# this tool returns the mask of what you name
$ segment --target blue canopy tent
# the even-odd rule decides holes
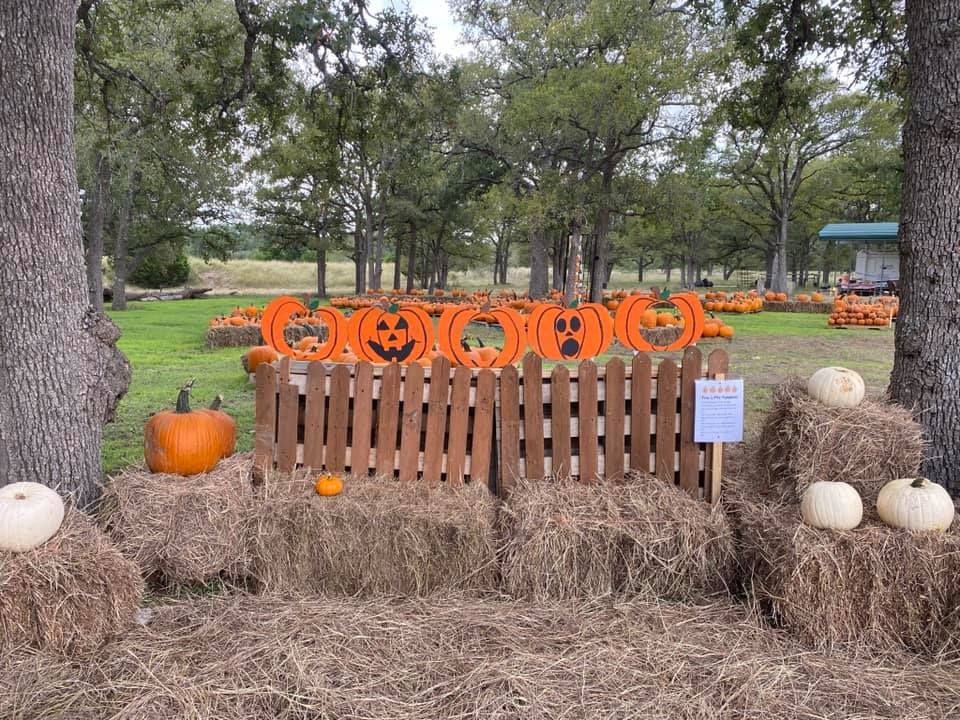
[[[855,243],[896,242],[898,234],[898,223],[892,222],[882,222],[880,223],[833,223],[825,225],[818,234],[821,239],[828,240],[833,240],[838,243]]]
[[[895,291],[899,275],[899,254],[896,245],[898,234],[898,223],[892,222],[880,223],[833,223],[825,225],[818,234],[822,240],[831,240],[839,244],[854,244],[860,246],[856,257],[855,278],[848,281],[842,280],[840,286],[841,292],[853,290],[871,292]]]

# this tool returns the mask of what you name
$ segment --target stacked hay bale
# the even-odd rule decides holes
[[[206,338],[207,346],[212,349],[236,347],[250,347],[264,344],[260,330],[260,326],[255,324],[239,326],[221,325],[208,327]],[[287,343],[292,345],[307,336],[316,335],[325,337],[325,327],[297,325],[289,325],[284,332]]]
[[[833,302],[791,301],[775,301],[765,300],[763,306],[763,310],[774,312],[805,313],[817,313],[828,314],[833,311]]]
[[[735,519],[744,588],[776,622],[806,642],[821,648],[854,641],[885,649],[893,647],[938,656],[960,656],[960,519],[945,532],[913,532],[883,525],[875,511],[879,489],[892,479],[917,475],[923,453],[922,432],[906,410],[886,403],[866,401],[852,408],[827,407],[808,397],[803,382],[792,380],[779,387],[759,441],[735,475],[727,475],[723,499]],[[844,481],[860,493],[864,508],[863,522],[853,530],[821,530],[803,523],[799,500],[814,481]]]
[[[558,599],[618,595],[695,600],[726,591],[735,567],[733,537],[725,515],[718,508],[692,498],[677,487],[644,473],[630,472],[622,483],[583,484],[569,481],[520,481],[501,510],[501,557],[504,592],[517,598]]]

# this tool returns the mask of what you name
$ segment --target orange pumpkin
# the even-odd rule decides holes
[[[675,351],[694,343],[702,336],[705,322],[704,310],[697,295],[690,293],[678,293],[670,296],[667,301],[658,300],[649,295],[633,295],[623,301],[614,321],[616,335],[621,344],[631,349],[643,352],[658,351]],[[651,344],[640,331],[646,324],[640,320],[647,318],[647,312],[655,312],[656,306],[672,306],[680,311],[683,331],[678,336],[675,341],[665,346]]]
[[[393,305],[368,307],[357,311],[351,316],[348,329],[351,347],[359,359],[375,363],[395,363],[406,364],[415,362],[426,355],[431,350],[434,340],[433,326],[429,316],[421,307],[414,305],[400,306]]]
[[[527,344],[523,317],[514,309],[504,306],[485,311],[470,307],[454,306],[444,311],[439,320],[437,340],[441,351],[451,362],[469,367],[501,367],[518,362],[522,356]],[[476,356],[473,351],[464,350],[461,341],[468,323],[484,315],[489,316],[490,320],[498,323],[503,330],[504,338],[504,350],[498,351],[494,348],[482,348],[485,352]]]
[[[268,345],[254,347],[242,356],[242,364],[246,373],[255,373],[260,364],[270,364],[278,359],[278,355],[276,351]]]
[[[331,307],[320,307],[313,311],[314,322],[319,321],[326,325],[328,332],[328,338],[326,342],[313,345],[310,351],[301,351],[292,349],[285,339],[284,331],[292,315],[311,315],[309,310],[299,299],[289,296],[281,296],[270,303],[264,312],[261,324],[261,333],[266,344],[281,354],[308,361],[323,361],[340,354],[346,344],[347,336],[347,322],[343,315],[337,310]]]
[[[702,337],[709,338],[717,337],[721,326],[716,320],[709,320],[705,322],[702,334]]]
[[[176,474],[187,476],[210,471],[214,468],[223,456],[228,439],[219,420],[206,411],[192,411],[188,402],[192,382],[180,390],[175,410],[159,412],[150,418],[144,427],[144,457],[151,472]]]
[[[527,324],[527,340],[532,351],[545,359],[558,360],[578,360],[596,357],[606,351],[613,339],[613,322],[606,308],[597,303],[589,303],[570,308],[566,308],[550,303],[538,303],[532,311]]]
[[[732,326],[724,325],[719,328],[719,336],[725,338],[732,338],[734,334],[734,330]]]

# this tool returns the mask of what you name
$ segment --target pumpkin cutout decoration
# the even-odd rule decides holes
[[[692,293],[678,293],[669,296],[667,300],[657,299],[650,295],[633,295],[622,301],[614,319],[614,325],[616,336],[625,347],[641,352],[680,350],[698,341],[703,333],[706,322],[704,311],[698,297]],[[680,312],[683,321],[682,332],[668,344],[662,345],[652,343],[643,335],[642,330],[657,327],[659,318],[655,308],[673,306]]]
[[[492,309],[453,306],[444,311],[440,317],[438,325],[438,342],[441,352],[455,364],[473,368],[484,367],[501,368],[519,361],[526,347],[526,335],[523,317],[515,310],[505,306]],[[499,351],[495,348],[483,347],[467,350],[461,343],[468,324],[482,314],[488,315],[502,327],[504,338],[503,349]]]
[[[150,471],[156,473],[166,473],[187,476],[210,471],[214,468],[223,456],[228,443],[232,446],[232,440],[228,438],[223,423],[208,410],[192,411],[189,404],[189,396],[192,385],[191,381],[179,393],[175,411],[162,411],[152,416],[145,425],[144,436],[144,456]]]
[[[312,311],[313,320],[324,323],[328,329],[326,342],[311,344],[309,351],[296,350],[290,347],[285,338],[285,330],[291,318],[295,314],[305,316],[312,313],[299,299],[289,296],[281,296],[270,303],[264,312],[261,324],[261,333],[265,343],[279,353],[301,360],[312,361],[323,361],[341,354],[347,342],[347,321],[341,313],[332,307],[319,307]]]
[[[568,308],[548,303],[538,303],[531,313],[527,323],[527,339],[531,350],[543,358],[553,360],[580,360],[594,358],[607,350],[614,336],[614,323],[605,307],[597,303],[590,303]]]
[[[0,487],[0,551],[25,552],[41,546],[59,531],[64,517],[64,504],[57,492],[41,484],[32,482],[19,482]]]
[[[339,476],[331,474],[324,474],[319,476],[315,482],[314,487],[316,493],[321,496],[327,497],[339,495],[343,490],[343,481]]]
[[[811,484],[803,494],[800,508],[803,521],[810,526],[823,529],[848,530],[856,528],[863,519],[863,505],[859,494],[854,487],[844,482],[819,481]]]
[[[818,370],[809,378],[807,389],[810,397],[829,407],[842,407],[846,408],[857,407],[862,402],[865,392],[865,386],[862,377],[854,371],[840,367],[826,367]]]
[[[878,514],[881,520],[888,525],[909,530],[924,531],[944,531],[952,524],[955,513],[954,503],[946,490],[940,485],[921,477],[896,479],[885,484],[878,495],[876,505]]]
[[[410,364],[429,354],[434,344],[434,332],[430,317],[421,307],[414,305],[399,307],[398,305],[368,307],[358,310],[351,316],[348,328],[351,349],[359,359],[381,364],[389,363]]]

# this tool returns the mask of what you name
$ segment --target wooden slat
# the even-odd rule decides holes
[[[391,363],[384,368],[378,410],[378,425],[376,439],[376,473],[385,476],[392,476],[395,469],[395,454],[397,447],[397,435],[399,423],[399,407],[401,383],[401,367],[395,363]]]
[[[346,465],[346,452],[349,415],[350,383],[351,369],[344,365],[339,365],[332,370],[330,383],[327,439],[327,445],[325,455],[325,467],[332,472],[344,472]]]
[[[580,432],[579,446],[580,472],[579,480],[583,483],[591,483],[596,482],[599,470],[599,447],[597,427],[598,404],[597,399],[597,383],[596,364],[588,360],[580,363],[578,380],[579,390],[579,410]]]
[[[477,377],[477,389],[471,451],[471,467],[470,476],[472,482],[489,483],[490,462],[492,458],[492,448],[494,416],[497,377],[491,370],[482,370]]]
[[[441,356],[435,359],[431,365],[429,383],[429,395],[422,479],[427,482],[438,483],[441,479],[444,451],[444,442],[447,420],[447,409],[450,387],[450,361]]]
[[[399,480],[404,481],[417,479],[420,450],[424,380],[423,368],[415,363],[407,366],[404,380],[399,468]]]
[[[326,370],[324,364],[317,362],[312,362],[308,367],[305,394],[304,428],[303,443],[304,447],[302,464],[306,467],[313,469],[319,469],[323,467],[323,451],[325,442],[324,433],[326,390]]]
[[[570,414],[570,382],[568,369],[562,365],[557,365],[552,371],[550,380],[552,417],[551,418],[552,454],[551,473],[558,478],[568,478],[572,476],[571,461]]]
[[[722,464],[720,451],[722,447],[716,447],[712,444],[707,444],[706,449],[704,476],[704,499],[714,504],[719,500],[721,487]],[[728,371],[728,357],[726,352],[721,349],[716,349],[708,355],[707,368],[707,376],[713,378],[719,375],[725,375]]]
[[[544,477],[544,453],[542,389],[542,366],[540,357],[531,352],[523,358],[522,369],[523,393],[523,417],[524,437],[525,477],[532,479],[540,479]]]
[[[263,479],[269,470],[273,469],[275,439],[277,416],[277,387],[276,370],[270,364],[261,364],[256,370],[254,465],[254,473],[258,479]]]
[[[448,433],[447,462],[447,472],[446,479],[448,483],[458,484],[463,482],[467,442],[470,386],[472,379],[472,371],[468,368],[461,366],[455,369],[450,398],[450,419]]]
[[[657,411],[656,476],[669,483],[674,483],[674,470],[676,437],[675,433],[676,413],[676,382],[678,373],[676,363],[669,359],[663,359],[659,365]]]
[[[354,371],[354,388],[351,447],[353,458],[357,458],[356,465],[352,459],[350,463],[351,472],[356,475],[368,475],[371,466],[369,460],[372,434],[374,369],[370,363],[362,362],[356,365]]]
[[[625,408],[625,369],[623,361],[618,358],[612,358],[606,365],[603,385],[605,390],[604,427],[604,475],[607,480],[618,481],[623,478],[624,470]]]
[[[281,472],[291,472],[295,468],[297,456],[299,408],[299,389],[294,385],[281,383],[279,388],[277,441],[277,469]]]
[[[498,488],[501,497],[507,497],[520,475],[520,428],[521,430],[519,377],[516,367],[508,366],[502,370],[500,380],[500,461],[499,465],[500,473]]]
[[[693,441],[694,435],[694,417],[695,381],[702,375],[702,354],[696,346],[690,346],[685,349],[682,360],[681,373],[680,418],[680,487],[694,498],[699,498],[699,445]]]
[[[279,369],[279,382],[282,384],[286,384],[290,383],[291,377],[291,358],[288,356],[283,356],[278,363]]]
[[[652,385],[650,356],[641,352],[633,357],[631,368],[631,388],[630,469],[651,472],[650,460],[651,410],[651,391]]]

